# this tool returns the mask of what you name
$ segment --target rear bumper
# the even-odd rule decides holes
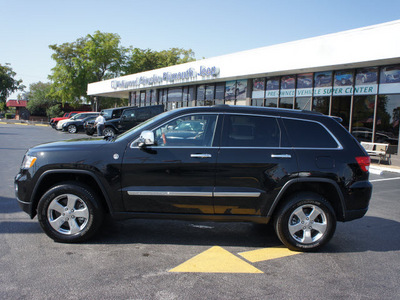
[[[369,204],[371,198],[373,186],[369,181],[359,181],[350,186],[348,193],[349,197],[346,203],[346,210],[344,218],[344,221],[348,221],[360,218],[364,216],[368,210]]]

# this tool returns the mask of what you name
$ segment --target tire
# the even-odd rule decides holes
[[[287,246],[290,250],[307,252],[317,250],[328,242],[332,237],[336,228],[336,217],[333,209],[329,202],[320,195],[313,193],[304,192],[296,194],[289,198],[287,202],[279,209],[274,220],[274,226],[276,234],[283,244]]]
[[[103,136],[114,136],[116,132],[115,131],[112,127],[106,127],[103,131]]]
[[[67,182],[53,187],[44,194],[40,200],[38,206],[38,219],[41,226],[45,233],[56,242],[65,242],[72,243],[85,241],[94,235],[101,225],[103,218],[103,210],[94,193],[89,187],[73,182]]]
[[[76,125],[69,125],[67,129],[69,133],[73,134],[77,133],[77,129]]]

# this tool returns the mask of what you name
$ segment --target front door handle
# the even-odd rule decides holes
[[[289,154],[271,154],[271,158],[291,158],[291,155]]]
[[[195,158],[210,158],[213,156],[210,154],[191,154],[190,157]]]

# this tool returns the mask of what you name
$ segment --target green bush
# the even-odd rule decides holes
[[[15,114],[13,113],[6,113],[5,116],[6,119],[14,119],[15,118]]]

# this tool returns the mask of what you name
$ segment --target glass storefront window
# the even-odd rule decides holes
[[[256,78],[258,79],[253,79],[253,86],[252,97],[253,99],[257,99],[264,98],[265,94],[265,78]],[[256,105],[259,106],[261,105]]]
[[[330,98],[328,97],[315,97],[313,98],[312,109],[314,111],[319,112],[326,115],[329,115],[329,106]]]
[[[228,104],[234,104],[235,97],[236,93],[236,81],[228,81],[227,83],[226,81],[225,94],[225,103]]]
[[[305,74],[301,74],[297,75],[296,98],[297,97],[311,97],[313,94],[313,88],[312,90],[313,82],[313,73],[307,73]]]
[[[294,89],[295,87],[295,76],[291,75],[293,76],[282,76],[281,81],[281,89]]]
[[[265,97],[268,98],[275,98],[279,97],[279,77],[271,77],[267,79],[266,90]]]
[[[282,108],[293,109],[293,98],[281,98],[280,100],[279,107]]]
[[[366,68],[357,70],[356,75],[356,85],[375,84],[377,83],[377,76],[378,68],[376,67],[372,67],[374,68]]]
[[[252,99],[251,104],[251,106],[264,106],[264,99]]]
[[[215,86],[213,85],[206,85],[205,90],[205,100],[211,101],[215,99],[214,98]]]
[[[188,105],[188,90],[189,90],[188,86],[184,86],[186,87],[183,87],[182,103],[182,107],[187,107]]]
[[[310,100],[313,98],[309,97],[297,97],[295,100],[295,109],[304,110],[311,110],[311,105],[312,101]]]
[[[247,79],[243,80],[238,80],[236,83],[236,99],[238,100],[244,100],[246,99],[247,87]],[[243,104],[238,104],[241,105]],[[243,101],[239,101],[241,102]],[[245,105],[245,102],[244,103]]]
[[[277,105],[278,99],[276,98],[269,98],[265,100],[265,106],[268,107],[277,107]]]
[[[215,93],[215,99],[216,104],[223,104],[224,102],[225,86],[225,82],[221,82],[223,83],[218,83],[216,84]]]
[[[158,104],[157,91],[158,90],[151,90],[151,104],[154,105]]]
[[[145,105],[148,106],[150,105],[151,99],[151,94],[152,96],[151,90],[147,90],[146,93],[146,98]]]
[[[378,97],[376,125],[375,142],[389,143],[391,148],[395,151],[392,152],[398,153],[399,135],[400,108],[400,95],[398,94],[396,95],[381,95]]]
[[[381,84],[392,83],[399,83],[400,81],[400,65],[395,65],[391,66],[388,66],[381,68],[380,78],[380,82]]]
[[[168,102],[181,102],[182,100],[182,88],[172,88],[168,89]]]
[[[372,142],[373,128],[374,114],[375,100],[375,96],[369,95],[371,96],[358,96],[354,97],[354,102],[352,124],[352,133],[355,138],[360,142],[362,141],[367,142]]]
[[[345,128],[349,129],[350,111],[351,100],[351,96],[344,96],[340,97],[333,97],[332,100],[332,106],[331,115],[339,117],[343,119],[342,123],[341,123]]]
[[[141,91],[140,94],[140,105],[141,107],[145,106],[146,92],[147,91]]]
[[[205,85],[201,85],[197,86],[197,93],[196,97],[197,103],[199,103],[199,101],[204,101],[205,97]],[[198,107],[200,104],[197,104]],[[204,102],[200,102],[202,103]]]
[[[188,92],[188,106],[194,106],[195,104],[195,88],[194,86],[190,86]]]

